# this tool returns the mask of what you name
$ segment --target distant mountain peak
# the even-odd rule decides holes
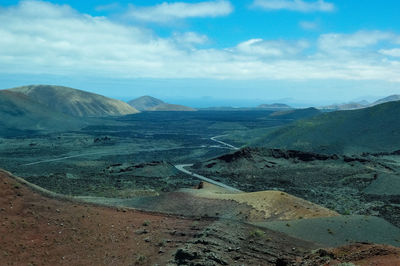
[[[163,101],[159,99],[149,96],[145,95],[147,96],[142,96],[128,102],[129,105],[141,111],[196,111],[195,109],[186,106],[173,104],[166,103]]]
[[[158,106],[156,105],[164,104],[164,102],[162,100],[155,98],[151,96],[146,95],[132,100],[128,102],[129,105],[135,108],[140,111],[145,111],[149,109]]]

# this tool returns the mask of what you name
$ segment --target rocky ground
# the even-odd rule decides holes
[[[126,198],[145,195],[156,195],[161,192],[174,191],[183,187],[190,187],[194,186],[198,183],[197,179],[183,174],[176,169],[172,164],[165,161],[157,161],[142,163],[101,163],[97,161],[75,162],[80,165],[77,169],[73,169],[74,162],[65,162],[69,167],[65,168],[65,172],[61,172],[59,168],[57,172],[46,172],[35,174],[28,174],[25,178],[29,181],[53,191],[64,194],[73,195]],[[37,164],[36,168],[41,167]],[[50,167],[46,166],[48,171]]]
[[[193,219],[137,211],[130,209],[100,207],[91,205],[44,197],[17,182],[6,173],[0,172],[0,199],[0,244],[1,248],[0,259],[3,265],[95,265],[154,265],[202,263],[197,265],[239,265],[244,263],[254,265],[261,264],[265,261],[272,264],[279,259],[295,260],[315,248],[315,244],[297,240],[279,233],[236,222],[203,218]]]
[[[0,187],[0,223],[0,244],[1,248],[0,259],[2,265],[109,265],[114,264],[123,265],[157,263],[162,265],[168,262],[173,256],[177,245],[184,243],[196,233],[191,228],[193,220],[156,214],[145,213],[132,210],[99,207],[43,197],[20,184],[4,173],[0,173],[1,180]],[[208,225],[210,221],[197,221],[200,228]]]
[[[353,214],[376,215],[385,218],[396,226],[400,226],[400,194],[400,167],[398,155],[379,155],[365,154],[361,156],[347,156],[325,155],[295,151],[276,150],[257,148],[245,148],[238,151],[196,164],[191,168],[195,172],[233,186],[244,191],[277,190],[283,191],[321,205],[345,215]]]
[[[138,190],[142,191],[165,192],[195,185],[197,180],[183,175],[172,166],[173,162],[191,161],[195,158],[209,157],[224,153],[228,149],[218,148],[209,148],[213,143],[208,138],[197,135],[185,135],[180,138],[173,134],[156,135],[151,132],[144,133],[120,132],[111,131],[105,134],[89,131],[91,132],[72,132],[56,133],[45,135],[32,135],[24,137],[6,138],[0,138],[0,167],[43,187],[62,194],[75,195],[113,197],[128,197],[134,195]],[[125,133],[130,135],[124,136]]]
[[[335,249],[320,249],[317,244],[301,240],[264,228],[228,219],[217,219],[201,217],[195,218],[186,218],[178,216],[145,212],[123,208],[111,208],[76,202],[59,195],[54,195],[50,198],[36,192],[17,181],[8,173],[0,171],[0,244],[1,248],[0,259],[2,265],[319,265],[323,264],[336,265],[343,262],[356,262],[366,266],[371,262],[391,262],[394,266],[398,261],[399,249],[387,246],[359,244]]]
[[[332,249],[319,249],[304,257],[301,262],[302,265],[358,265],[363,266],[369,265],[392,266],[400,265],[400,256],[399,249],[383,245],[377,245],[366,243],[359,243]]]

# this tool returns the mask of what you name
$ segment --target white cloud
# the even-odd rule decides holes
[[[172,35],[173,39],[177,42],[175,43],[188,46],[204,44],[208,42],[209,40],[207,36],[193,32],[190,32],[180,33],[177,32]]]
[[[307,21],[303,21],[299,22],[299,25],[302,29],[307,30],[314,30],[318,29],[319,26],[317,22]]]
[[[256,79],[277,80],[281,79],[294,80],[333,79],[350,80],[379,80],[400,82],[400,62],[394,58],[385,61],[386,56],[379,53],[378,43],[383,42],[388,50],[400,37],[392,33],[375,31],[359,32],[352,34],[325,34],[316,42],[252,39],[224,49],[200,48],[203,44],[208,42],[207,36],[192,32],[176,33],[166,39],[145,28],[117,23],[103,17],[97,17],[81,14],[68,7],[37,1],[25,1],[14,7],[0,9],[0,74],[58,74],[74,76],[125,78],[192,78],[244,80]]]
[[[178,2],[170,3],[164,2],[158,5],[147,7],[138,7],[130,4],[129,10],[126,12],[125,17],[130,18],[141,21],[163,23],[181,19],[189,18],[202,17],[213,17],[224,16],[228,15],[233,12],[233,6],[229,1],[225,0],[219,0],[215,1],[208,1],[196,3],[192,3]]]
[[[315,0],[310,1],[298,0],[254,0],[252,7],[258,7],[267,10],[286,10],[304,12],[331,12],[335,10],[335,7],[333,3],[326,2],[323,0],[319,0],[315,1]]]
[[[328,50],[342,48],[361,48],[370,46],[375,45],[383,41],[395,41],[396,35],[392,33],[388,32],[376,31],[360,31],[353,34],[323,34],[319,39],[319,47],[324,50]]]
[[[252,39],[241,43],[237,45],[236,50],[239,54],[246,55],[252,55],[258,57],[288,57],[293,56],[299,54],[303,50],[308,47],[308,43],[304,41],[294,42],[296,43],[290,43],[283,41],[266,41],[262,39]]]
[[[395,48],[391,49],[383,49],[379,50],[379,54],[380,52],[381,54],[390,56],[395,57],[400,57],[400,48]]]
[[[376,61],[380,55],[378,51],[380,46],[384,44],[387,45],[393,45],[398,37],[398,36],[391,32],[373,31],[359,31],[351,34],[340,34],[336,33],[322,34],[319,38],[317,42],[318,51],[317,56],[327,56],[334,57],[338,60],[349,60],[353,58],[358,58],[358,60],[366,60],[373,57]]]

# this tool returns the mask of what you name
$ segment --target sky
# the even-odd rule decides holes
[[[398,0],[211,0],[202,1],[108,0],[85,1],[71,0],[34,1],[0,0],[0,88],[7,88],[31,84],[49,84],[69,86],[124,100],[128,100],[143,95],[151,95],[168,101],[200,107],[215,105],[249,106],[264,103],[283,102],[298,106],[317,105],[363,100],[372,100],[392,94],[400,94],[400,4]]]

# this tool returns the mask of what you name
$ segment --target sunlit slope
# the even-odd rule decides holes
[[[62,113],[54,112],[44,106],[33,101],[30,98],[23,94],[5,90],[0,90],[0,128],[4,134],[9,131],[16,130],[66,130],[77,129],[83,125],[83,122],[77,118],[72,117]]]
[[[61,86],[41,85],[32,85],[30,86],[26,86],[10,89],[10,91],[22,93],[31,99],[47,107],[52,110],[74,116],[83,117],[93,117],[116,116],[138,113],[138,111],[124,102],[106,97],[96,94]]]
[[[367,152],[392,151],[400,149],[400,101],[396,102],[391,102],[364,109],[349,111],[340,111],[322,114],[309,119],[301,120],[282,128],[270,132],[251,143],[252,145],[276,148],[293,149],[307,151],[330,153],[354,153]]]
[[[334,211],[328,209],[300,198],[291,195],[280,191],[262,191],[247,193],[232,193],[228,191],[220,191],[213,189],[212,185],[206,184],[204,191],[195,191],[196,196],[210,199],[232,201],[248,205],[255,211],[261,213],[261,219],[270,220],[287,220],[322,217],[327,217],[338,216],[339,214]],[[260,218],[255,219],[250,216],[247,220],[260,220]]]

